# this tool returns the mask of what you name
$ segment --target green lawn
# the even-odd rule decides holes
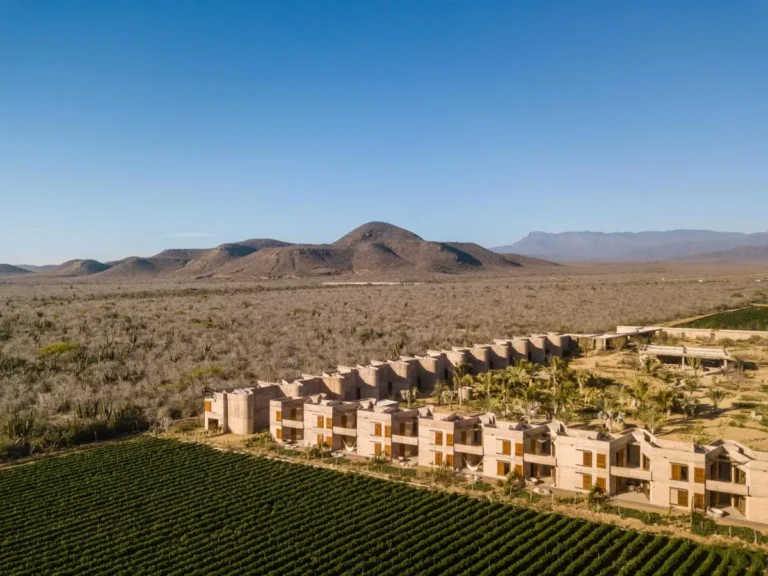
[[[387,574],[391,575],[512,574],[616,574],[623,575],[761,574],[765,559],[761,553],[703,547],[688,541],[618,529],[614,527],[441,492],[435,492],[359,475],[217,451],[203,446],[156,439],[144,439],[93,448],[80,453],[0,470],[0,574]]]

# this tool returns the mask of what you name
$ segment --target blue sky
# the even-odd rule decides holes
[[[104,260],[150,254],[167,247],[206,246],[253,237],[271,237],[298,242],[330,242],[366,220],[388,220],[430,239],[472,241],[489,246],[510,243],[532,231],[704,228],[748,232],[768,229],[768,4],[765,0],[648,2],[622,1],[316,1],[200,2],[191,0],[40,2],[0,0],[0,262],[42,264],[83,256]]]

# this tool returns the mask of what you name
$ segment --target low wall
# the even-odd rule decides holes
[[[703,328],[663,327],[658,327],[659,330],[671,336],[690,339],[710,340],[715,341],[726,340],[741,341],[756,337],[763,339],[768,339],[768,331],[733,330],[723,329],[719,330]],[[617,326],[617,332],[629,332],[648,327],[628,326]]]

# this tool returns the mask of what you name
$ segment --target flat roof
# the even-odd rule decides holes
[[[692,357],[697,357],[709,359],[729,360],[733,358],[726,348],[713,348],[697,347],[677,346],[655,345],[647,345],[643,347],[642,352],[649,354],[660,356],[669,356],[685,358]]]

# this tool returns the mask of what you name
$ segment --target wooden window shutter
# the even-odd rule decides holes
[[[582,477],[582,488],[585,490],[591,490],[592,486],[592,476],[587,474],[583,474]]]
[[[671,474],[672,480],[676,480],[677,481],[681,480],[681,466],[677,464],[672,464],[671,467]]]
[[[505,455],[511,455],[511,442],[507,440],[503,440],[502,443],[502,454]]]
[[[442,432],[437,432],[436,430],[435,435],[435,442],[433,442],[437,445],[442,445],[443,443],[443,436]]]
[[[586,467],[592,467],[592,452],[588,451],[584,451],[583,453],[582,451],[582,465]],[[590,478],[590,484],[591,482],[591,476]]]
[[[391,445],[385,445],[385,454],[387,457],[391,457]]]
[[[375,423],[374,426],[374,435],[377,436],[381,436],[381,424],[379,423]]]
[[[693,507],[698,510],[704,510],[705,506],[704,505],[704,494],[696,493],[694,493],[693,498]]]
[[[523,465],[521,464],[516,464],[515,467],[515,472],[516,472],[518,476],[523,477]]]
[[[442,456],[443,456],[442,452],[435,452],[434,455],[434,461],[435,465],[442,465]]]
[[[324,441],[324,437],[323,434],[317,434],[317,442],[318,446],[320,446],[322,445]]]
[[[506,464],[502,461],[497,461],[497,475],[499,476],[503,476],[505,475],[504,468],[504,464]]]
[[[275,435],[276,439],[278,440],[282,440],[282,428],[276,428]]]
[[[606,479],[602,477],[598,477],[596,480],[596,484],[599,489],[604,493],[606,493]]]
[[[381,455],[381,444],[379,443],[375,443],[374,446],[374,455],[377,457]]]
[[[518,456],[523,456],[524,452],[524,448],[523,443],[515,443],[515,455]]]
[[[332,429],[333,427],[333,422],[332,417],[326,417],[325,420],[325,425],[326,429]]]
[[[319,415],[317,417],[317,428],[324,428],[324,420],[323,416]]]
[[[282,420],[282,411],[278,410],[279,411],[276,411],[275,419],[277,422],[281,422]]]
[[[454,435],[450,433],[449,433],[447,434],[446,435],[446,446],[453,446],[454,444]]]
[[[391,438],[391,426],[389,425],[385,425],[384,430],[384,434],[385,438]]]
[[[454,458],[452,454],[447,454],[446,457],[446,462],[447,466],[452,468],[454,464]]]
[[[694,470],[694,482],[702,484],[705,483],[705,469],[703,468],[695,467]]]
[[[209,412],[212,410],[212,403],[210,400],[206,400],[204,403],[204,411]]]
[[[607,455],[598,453],[596,459],[597,457],[597,468],[602,469],[606,469],[606,456]]]
[[[688,491],[686,490],[678,490],[677,493],[678,499],[677,497],[677,502],[678,506],[682,506],[687,507],[688,505]]]

